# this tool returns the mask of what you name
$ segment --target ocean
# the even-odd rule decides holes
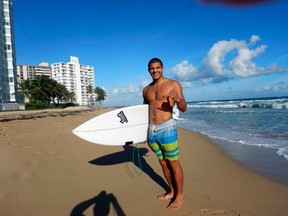
[[[263,147],[269,149],[284,160],[288,161],[288,97],[281,97],[277,98],[265,98],[243,99],[229,100],[203,101],[191,102],[187,103],[188,107],[186,112],[180,113],[179,117],[178,126],[187,130],[197,132],[207,136],[214,140],[231,145],[242,145],[259,147]]]

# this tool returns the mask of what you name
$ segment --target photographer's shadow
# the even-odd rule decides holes
[[[96,165],[111,165],[123,163],[131,162],[150,177],[153,180],[159,185],[166,191],[169,191],[169,187],[162,177],[156,173],[153,169],[146,161],[144,157],[147,154],[148,150],[147,148],[137,148],[131,145],[126,145],[122,147],[124,148],[124,150],[119,152],[114,153],[89,161],[89,163]]]
[[[106,191],[102,191],[96,196],[92,198],[80,203],[71,210],[70,216],[84,216],[84,213],[86,210],[94,205],[93,210],[93,215],[96,216],[108,216],[110,212],[110,208],[111,204],[112,204],[114,212],[114,215],[119,216],[125,216],[125,214],[117,200],[115,196],[111,193],[112,194],[107,194]]]

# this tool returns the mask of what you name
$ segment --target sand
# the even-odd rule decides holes
[[[162,172],[154,153],[150,151],[145,143],[138,146],[112,147],[93,144],[80,139],[71,133],[72,129],[91,118],[102,113],[109,111],[109,109],[101,109],[92,111],[88,109],[59,110],[36,112],[0,112],[0,214],[6,216],[37,216],[63,216],[67,215],[74,216],[86,215],[115,216],[132,216],[139,215],[152,216],[173,215],[186,216],[190,215],[201,216],[209,215],[258,216],[286,216],[288,211],[288,185],[275,182],[246,169],[228,157],[205,137],[179,128],[180,160],[185,174],[184,193],[185,202],[180,210],[172,211],[167,209],[168,201],[161,201],[156,198],[167,186],[163,178]],[[136,163],[138,154],[140,158],[142,170],[135,166],[132,161]],[[135,157],[132,159],[133,151]]]

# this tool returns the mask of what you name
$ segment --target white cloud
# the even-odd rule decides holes
[[[176,65],[171,69],[173,73],[177,75],[178,78],[182,81],[189,81],[193,80],[198,77],[197,72],[197,68],[195,67],[191,64],[189,64],[188,60],[183,60],[182,62]]]
[[[236,76],[242,77],[246,77],[255,76],[259,74],[263,74],[265,73],[265,69],[260,68],[256,66],[256,65],[252,60],[252,59],[257,57],[262,53],[264,52],[267,47],[266,45],[262,45],[253,50],[251,50],[247,47],[245,47],[238,49],[238,54],[235,58],[230,61],[230,66],[233,72]]]
[[[138,85],[129,84],[124,86],[118,86],[107,90],[107,97],[103,103],[106,106],[119,106],[141,104],[143,103],[142,93],[143,87],[149,84],[149,82],[147,81],[138,79]]]
[[[260,40],[260,37],[257,35],[252,35],[250,39],[250,43],[248,44],[253,45],[256,43],[256,42]]]
[[[212,83],[219,83],[237,77],[249,77],[284,72],[286,68],[280,67],[276,64],[272,64],[266,67],[257,66],[253,60],[266,51],[267,45],[260,45],[254,49],[252,48],[261,38],[257,35],[252,35],[248,44],[243,40],[232,39],[229,41],[224,41],[226,40],[219,41],[212,46],[207,55],[203,60],[201,66],[197,68],[192,65],[188,60],[184,60],[180,63],[176,65],[171,69],[177,79],[184,82],[191,81],[189,82],[198,81],[203,84]],[[229,57],[231,60],[227,61]]]
[[[131,84],[131,85],[124,86],[120,87],[116,87],[111,89],[110,92],[111,93],[116,96],[123,95],[129,96],[127,95],[138,93],[140,91],[138,86],[135,86]]]
[[[181,82],[182,87],[184,88],[191,87],[192,86],[191,82]]]
[[[288,82],[282,81],[280,82],[274,83],[260,87],[258,87],[254,90],[257,92],[269,92],[273,93],[286,94],[288,90]]]
[[[226,76],[232,73],[230,71],[226,69],[225,68],[224,61],[227,54],[233,50],[236,49],[240,49],[246,46],[244,41],[238,41],[233,39],[229,41],[220,41],[213,45],[208,54],[204,59],[203,61],[203,65],[206,70],[207,71],[211,72],[214,74],[221,76]]]
[[[111,91],[112,94],[117,95],[119,92],[119,88],[113,88]]]
[[[139,87],[141,90],[145,87],[151,83],[151,80],[148,81],[148,80],[139,79],[137,80],[139,84]]]

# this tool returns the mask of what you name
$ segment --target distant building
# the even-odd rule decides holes
[[[81,105],[87,105],[89,104],[90,96],[87,90],[87,86],[91,85],[93,89],[95,89],[94,78],[94,67],[92,66],[83,65],[79,63],[78,57],[75,57],[71,56],[70,58],[70,62],[65,63],[63,62],[55,63],[51,64],[52,76],[53,79],[62,84],[70,91],[75,93],[76,97],[76,103],[80,104]]]
[[[13,10],[12,7],[12,0],[0,0],[0,103],[16,103],[16,92],[17,80],[16,59],[14,36]]]
[[[43,62],[38,65],[18,65],[17,68],[17,79],[18,83],[22,83],[23,80],[33,80],[38,76],[44,75],[50,77],[51,79],[51,68],[48,63],[44,62]]]

